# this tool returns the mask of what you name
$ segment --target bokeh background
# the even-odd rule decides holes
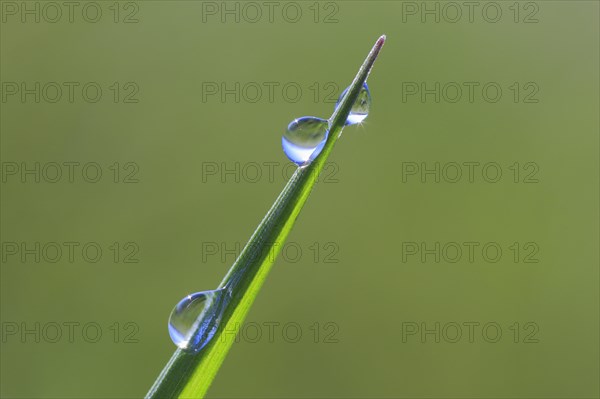
[[[472,15],[463,3],[382,1],[276,2],[271,17],[264,3],[165,1],[76,3],[71,23],[65,6],[60,19],[45,2],[2,2],[1,49],[2,264],[1,269],[1,396],[8,398],[136,398],[144,395],[174,350],[165,325],[173,305],[187,293],[215,288],[235,258],[227,251],[244,244],[285,183],[291,171],[279,139],[289,120],[306,115],[327,117],[379,34],[387,33],[387,43],[369,79],[373,100],[372,113],[362,126],[348,127],[332,155],[327,177],[317,185],[296,224],[283,257],[279,258],[250,312],[239,343],[234,345],[209,393],[209,397],[240,398],[550,397],[586,398],[599,397],[598,195],[599,173],[599,6],[597,1],[476,2]],[[103,93],[95,104],[84,99],[81,88],[91,81],[88,100],[99,85]],[[22,82],[30,89],[40,82],[39,104],[32,93],[21,97]],[[409,89],[434,89],[439,81],[438,94],[410,94]],[[40,181],[20,171],[40,165]],[[55,103],[52,83],[63,86],[63,97]],[[53,183],[53,161],[61,165],[62,177]],[[71,183],[65,162],[78,162]],[[64,82],[76,82],[72,103]],[[478,162],[471,180],[464,163]],[[453,183],[455,163],[462,166],[462,175]],[[93,179],[98,165],[103,174],[93,184],[83,178]],[[437,167],[441,178],[420,171]],[[25,12],[39,6],[40,20]],[[465,82],[476,82],[471,100]],[[472,260],[468,255],[468,242],[476,242]],[[456,85],[463,88],[462,96],[454,102]],[[223,82],[233,93],[220,96]],[[54,263],[56,244],[64,250]],[[503,90],[495,103],[494,87]],[[103,254],[93,263],[97,246]],[[456,244],[464,250],[457,260]],[[67,245],[75,246],[70,260]]]

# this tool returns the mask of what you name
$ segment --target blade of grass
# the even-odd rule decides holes
[[[329,135],[323,149],[313,162],[307,166],[297,169],[259,225],[238,257],[220,285],[220,289],[233,279],[241,278],[236,284],[236,292],[225,309],[217,331],[210,342],[200,352],[192,353],[177,349],[147,394],[146,398],[200,398],[204,396],[234,341],[235,337],[263,283],[274,261],[312,189],[344,127],[350,111],[385,41],[385,36],[381,36],[374,45],[351,84],[350,88],[329,120]]]

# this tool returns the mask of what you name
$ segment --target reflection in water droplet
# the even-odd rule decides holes
[[[327,120],[315,117],[306,116],[296,119],[289,124],[287,129],[282,138],[282,143],[283,149],[288,158],[297,164],[302,165],[315,159],[322,149],[327,138],[329,124]]]
[[[170,337],[175,344],[180,348],[187,351],[196,352],[203,348],[211,339],[215,333],[219,324],[221,318],[225,294],[223,289],[195,293],[187,296],[178,303],[172,311],[170,316],[168,325]]]
[[[351,125],[361,123],[368,115],[370,109],[371,103],[371,95],[366,81],[360,91],[356,101],[352,107],[346,122],[346,125]],[[339,98],[335,106],[337,108],[344,96],[348,91],[349,88],[346,88]]]

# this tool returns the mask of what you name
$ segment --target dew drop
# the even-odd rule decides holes
[[[221,317],[221,312],[224,294],[223,288],[218,290],[199,292],[189,295],[182,299],[175,307],[170,314],[168,326],[170,336],[175,345],[184,350],[191,352],[196,352],[203,348],[213,337],[218,327]]]
[[[361,123],[368,115],[370,109],[371,103],[371,96],[370,91],[366,82],[365,82],[362,87],[354,104],[351,109],[348,117],[345,124],[350,125]],[[336,109],[347,92],[348,92],[349,88],[348,86],[340,96],[335,106]]]
[[[328,121],[317,117],[306,116],[306,117],[297,118],[288,125],[287,129],[282,138],[282,144],[284,152],[290,160],[299,165],[303,165],[315,159],[322,149],[327,139],[329,125]]]

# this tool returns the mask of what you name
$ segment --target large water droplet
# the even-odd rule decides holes
[[[221,318],[223,305],[223,298],[225,294],[224,289],[217,289],[219,290],[199,292],[189,295],[182,299],[175,307],[170,314],[168,326],[171,339],[178,347],[187,351],[196,352],[203,348],[212,338],[218,327]]]
[[[306,116],[306,117],[297,118],[288,125],[287,129],[282,138],[282,143],[283,149],[288,158],[297,164],[302,165],[315,159],[322,149],[326,141],[329,127],[328,121],[317,117]]]
[[[366,82],[365,82],[362,87],[346,121],[346,125],[351,125],[361,123],[368,115],[370,109],[371,103],[371,96],[370,91]],[[347,92],[348,92],[349,88],[348,86],[340,96],[335,106],[336,109]]]

